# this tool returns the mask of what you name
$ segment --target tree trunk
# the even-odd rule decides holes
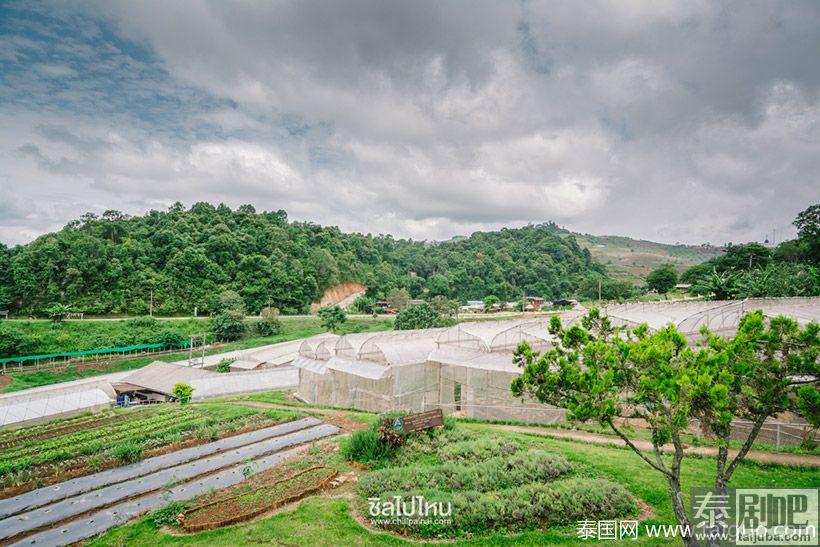
[[[689,521],[681,490],[680,482],[678,477],[668,476],[669,492],[677,524],[681,526],[684,530],[688,529],[690,533],[688,537],[682,537],[683,544],[690,547],[696,547],[699,545],[696,539],[691,532]]]
[[[751,448],[769,414],[761,414],[754,423],[750,432],[746,440],[736,456],[726,465],[728,458],[728,448],[725,449],[725,454],[723,448],[719,449],[717,466],[715,484],[715,488],[723,490],[725,489],[735,469],[744,458]],[[724,446],[728,447],[731,436],[731,431],[725,440]]]

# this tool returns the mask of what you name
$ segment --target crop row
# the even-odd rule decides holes
[[[0,476],[32,467],[38,465],[59,461],[65,461],[102,452],[112,446],[112,440],[107,438],[100,438],[95,440],[86,442],[72,450],[62,449],[55,449],[39,452],[37,454],[0,462]],[[150,427],[135,431],[128,438],[129,442],[140,443],[152,438],[192,429],[209,424],[212,418],[202,418],[194,420],[190,420],[183,423],[175,423],[162,428]]]
[[[66,424],[59,427],[55,427],[40,431],[21,430],[24,434],[19,434],[12,438],[8,437],[0,439],[0,450],[7,450],[25,445],[37,444],[46,440],[67,435],[73,432],[112,425],[116,423],[129,420],[131,417],[127,415],[119,413],[116,414],[112,413],[104,418],[92,421],[86,420],[79,422]]]
[[[249,422],[257,420],[260,416],[256,413],[248,414],[235,414],[226,420],[218,420],[211,416],[203,415],[192,412],[184,414],[177,412],[174,420],[161,426],[156,423],[145,423],[139,428],[132,427],[124,438],[115,439],[105,436],[98,436],[91,440],[72,446],[70,450],[59,448],[41,451],[34,455],[29,455],[9,460],[0,461],[0,477],[39,465],[57,462],[77,461],[87,456],[112,451],[117,445],[116,441],[125,441],[131,443],[145,445],[170,439],[179,433],[217,426],[213,434],[220,434],[226,430],[235,429],[234,422]],[[179,420],[185,416],[186,420]]]
[[[74,445],[81,446],[85,441],[105,438],[110,441],[121,437],[135,430],[140,430],[145,427],[158,427],[170,421],[178,421],[187,419],[198,414],[192,411],[186,411],[147,416],[140,416],[136,419],[117,423],[116,426],[96,428],[72,433],[68,435],[53,438],[43,442],[35,441],[4,452],[0,457],[0,461],[23,456],[32,451],[47,451],[61,448],[67,445]]]
[[[96,421],[110,419],[104,414],[114,414],[110,411],[103,414],[88,414],[27,427],[23,428],[0,431],[0,443],[7,443],[21,440],[26,440],[36,435],[73,426]]]

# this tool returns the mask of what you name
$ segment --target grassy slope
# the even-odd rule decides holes
[[[146,342],[146,340],[133,340],[134,335],[140,335],[128,327],[128,320],[101,320],[88,319],[76,321],[67,321],[56,323],[46,320],[12,320],[2,323],[5,327],[35,338],[37,342],[34,354],[43,354],[89,350],[101,348],[123,346]],[[172,330],[178,332],[185,337],[210,331],[212,320],[208,318],[189,318],[187,319],[157,319],[159,330]]]
[[[3,392],[8,392],[83,378],[97,375],[136,369],[158,360],[170,362],[187,358],[187,351],[155,357],[146,357],[124,361],[94,369],[54,371],[45,371],[13,375],[11,383],[7,385]],[[283,329],[280,334],[270,337],[251,336],[235,342],[225,344],[207,351],[206,354],[220,353],[278,343],[311,336],[325,332],[317,318],[283,318]],[[388,330],[392,328],[392,319],[352,318],[343,324],[340,332],[346,333]],[[81,324],[98,326],[104,331],[109,331],[109,323],[123,323],[119,321],[86,321],[68,323],[67,325]],[[175,325],[178,321],[169,321]]]
[[[351,515],[350,503],[342,498],[311,497],[302,502],[296,509],[248,524],[186,536],[171,536],[159,531],[145,519],[113,530],[90,544],[95,546],[112,545],[152,546],[157,545],[239,545],[262,544],[313,545],[407,545],[411,543],[382,533],[372,532],[358,524]],[[562,454],[569,459],[589,467],[595,472],[622,484],[638,497],[652,507],[654,514],[645,523],[672,524],[674,520],[664,480],[627,449],[594,445],[509,432],[490,431],[479,425],[462,425],[488,434],[514,437]],[[784,467],[744,464],[738,468],[730,486],[755,488],[774,487],[813,487],[820,479],[819,471]],[[534,530],[511,536],[498,535],[459,541],[456,545],[508,545],[589,544],[575,538],[575,527],[568,526],[541,530]],[[706,458],[686,459],[683,468],[683,478],[687,499],[689,489],[694,486],[709,486],[714,472],[714,460]],[[643,537],[638,541],[626,541],[626,545],[678,545],[680,540],[667,540]]]
[[[589,249],[594,258],[604,265],[612,277],[641,283],[648,273],[659,266],[668,263],[674,264],[679,272],[723,253],[719,248],[688,245],[670,245],[618,236],[595,236],[587,234],[575,234],[576,239],[581,246]]]

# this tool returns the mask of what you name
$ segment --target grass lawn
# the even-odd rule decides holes
[[[105,374],[130,370],[140,368],[156,360],[168,362],[178,361],[187,357],[188,352],[184,351],[171,354],[151,357],[145,357],[122,361],[94,368],[58,370],[48,370],[36,372],[16,374],[12,373],[12,381],[1,391],[9,392]],[[282,317],[283,328],[280,334],[268,337],[249,336],[238,341],[227,343],[205,351],[207,355],[245,349],[309,337],[326,331],[321,326],[318,318],[292,318]],[[392,329],[393,320],[386,318],[351,318],[341,326],[340,333],[374,332]],[[80,321],[66,323],[62,326],[85,325],[93,325],[107,331],[111,324],[126,323],[123,321]],[[187,323],[188,321],[168,321],[173,327],[178,323]],[[51,324],[41,321],[30,322]],[[194,321],[209,321],[207,320],[190,320]]]
[[[148,518],[116,528],[91,542],[93,546],[216,545],[241,545],[264,544],[291,545],[405,545],[411,542],[380,532],[374,532],[363,526],[352,516],[351,501],[345,498],[313,496],[302,501],[297,508],[251,523],[184,536],[173,536],[162,532]],[[653,513],[644,523],[651,524],[673,524],[674,520],[664,479],[627,449],[574,442],[534,435],[492,430],[478,424],[461,424],[457,427],[495,436],[506,436],[528,445],[559,453],[578,466],[585,474],[606,478],[620,484],[650,507]],[[820,482],[820,472],[815,469],[791,468],[771,465],[767,467],[746,462],[737,469],[730,486],[756,488],[774,487],[815,488]],[[527,530],[517,534],[500,534],[455,540],[454,545],[542,545],[547,544],[574,545],[590,544],[576,538],[574,526],[563,526],[540,530]],[[684,462],[682,475],[687,498],[689,489],[695,486],[710,486],[715,464],[713,459],[688,457]],[[645,537],[641,528],[642,537],[637,541],[624,541],[623,545],[678,545],[680,540]]]

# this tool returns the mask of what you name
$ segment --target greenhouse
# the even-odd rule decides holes
[[[617,325],[635,326],[645,322],[650,328],[657,329],[671,323],[682,333],[693,339],[698,339],[701,328],[705,327],[716,333],[729,334],[736,330],[742,316],[752,311],[761,310],[766,317],[786,316],[794,319],[802,325],[820,319],[820,297],[794,297],[790,298],[750,298],[742,300],[718,301],[668,301],[620,304],[604,306],[602,310]]]
[[[549,423],[563,420],[565,412],[525,398],[513,397],[509,385],[520,372],[513,362],[513,350],[524,340],[536,351],[549,350],[553,341],[548,331],[551,318],[545,317],[502,321],[464,322],[450,328],[349,335],[304,342],[293,364],[299,371],[298,396],[306,402],[379,411],[397,410],[414,411],[441,408],[448,414],[467,417],[528,422]],[[691,341],[697,341],[700,329],[705,326],[720,334],[732,334],[744,314],[759,309],[768,317],[783,315],[793,318],[802,324],[820,319],[820,298],[772,298],[732,301],[692,301],[632,303],[605,306],[601,309],[616,325],[635,326],[644,322],[653,330],[669,324],[676,325]],[[581,318],[581,312],[573,310],[559,314],[565,328]]]

